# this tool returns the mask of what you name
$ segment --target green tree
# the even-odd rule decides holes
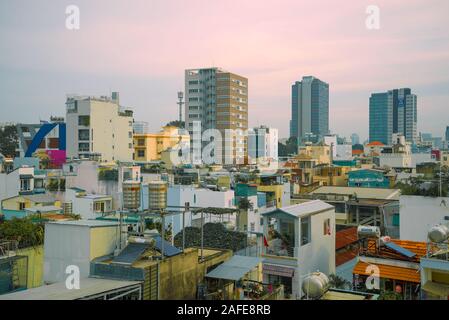
[[[352,286],[351,282],[335,274],[330,274],[332,275],[329,275],[330,286],[333,288],[346,290],[350,290],[352,287]]]
[[[180,122],[179,120],[174,120],[169,122],[165,125],[168,126],[174,126],[180,128],[184,128],[185,122],[183,121]]]
[[[44,238],[44,223],[33,223],[33,221],[36,217],[31,216],[24,218],[14,218],[10,220],[5,221],[0,224],[0,239],[7,240],[14,240],[18,242],[20,247],[36,246],[43,244]]]
[[[6,157],[11,157],[15,156],[16,150],[18,147],[18,137],[17,130],[16,126],[6,126],[2,129],[0,129],[0,153],[1,153]]]

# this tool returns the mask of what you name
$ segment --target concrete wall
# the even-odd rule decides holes
[[[18,250],[17,254],[28,257],[27,285],[27,288],[31,288],[38,287],[43,285],[44,263],[44,249],[43,244],[39,246],[26,248]]]
[[[220,263],[230,259],[232,255],[231,251],[224,251],[215,257],[211,258],[206,257],[204,262],[198,264],[198,249],[194,248],[188,248],[185,253],[175,256],[165,260],[160,263],[160,288],[159,299],[164,300],[180,300],[187,299],[191,300],[196,299],[197,285],[203,281],[209,267]]]
[[[449,215],[449,197],[444,198],[436,197],[412,196],[400,195],[400,239],[416,241],[427,241],[427,231],[433,226],[444,222],[444,217]],[[442,203],[442,199],[446,202],[447,206]]]
[[[112,254],[118,242],[119,233],[117,226],[112,226],[91,228],[87,226],[82,225],[47,223],[45,227],[45,231],[44,250],[45,254],[44,281],[50,283],[65,281],[66,276],[65,271],[67,266],[72,265],[79,266],[81,278],[89,276],[90,266],[90,262],[94,259],[101,256]]]

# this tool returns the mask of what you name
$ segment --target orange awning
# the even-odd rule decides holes
[[[379,264],[374,264],[379,268],[380,274],[380,278],[398,280],[409,282],[420,283],[420,271],[415,269]],[[369,272],[365,272],[369,264],[364,262],[359,261],[356,265],[353,270],[353,274],[364,275],[369,276],[372,274]]]

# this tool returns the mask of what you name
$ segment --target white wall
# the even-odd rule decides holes
[[[416,241],[427,241],[427,231],[433,226],[444,222],[444,217],[449,215],[449,197],[443,198],[438,197],[410,196],[400,195],[400,239]],[[447,207],[441,204],[442,200],[446,201]]]
[[[65,271],[67,266],[72,265],[78,266],[80,271],[80,277],[88,277],[90,270],[90,262],[95,258],[113,253],[118,242],[118,226],[113,225],[91,228],[85,225],[69,224],[48,223],[45,225],[44,248],[44,283],[52,283],[65,281],[66,277]],[[110,232],[105,233],[104,237],[97,238],[107,240],[102,243],[92,243],[91,238],[91,232],[103,231],[106,227]],[[97,256],[91,256],[91,247],[95,247]],[[116,236],[111,238],[115,233]]]
[[[89,257],[90,253],[90,239],[89,228],[81,226],[70,226],[50,224],[46,224],[45,228],[44,245],[44,283],[52,283],[65,281],[66,277],[65,271],[67,266],[72,265],[78,266],[80,270],[80,277],[86,277],[89,275],[90,261]]]

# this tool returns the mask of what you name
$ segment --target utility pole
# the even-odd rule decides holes
[[[181,91],[179,91],[178,94],[178,101],[177,103],[179,107],[179,127],[181,128],[183,127],[181,123],[182,123],[182,107],[184,103],[183,101],[184,95],[185,94]]]

